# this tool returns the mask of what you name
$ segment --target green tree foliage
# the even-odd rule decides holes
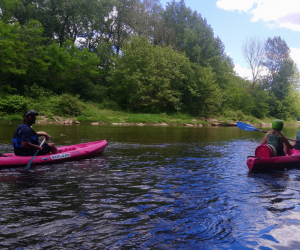
[[[101,100],[102,96],[101,86],[97,84],[100,72],[98,68],[98,64],[99,60],[96,54],[89,52],[87,48],[80,49],[74,45],[71,41],[67,42],[61,47],[56,43],[47,46],[43,44],[43,29],[37,21],[29,21],[26,26],[10,25],[0,22],[1,33],[6,38],[0,41],[4,46],[0,48],[1,58],[1,69],[3,78],[1,80],[2,84],[10,84],[11,87],[18,89],[20,94],[24,93],[24,86],[30,86],[35,83],[44,88],[49,89],[58,94],[65,92],[75,94],[79,93],[85,99]]]
[[[19,40],[20,36],[18,32],[18,23],[11,25],[7,24],[0,20],[0,84],[3,83],[5,76],[12,75],[25,75],[27,66],[25,58],[26,48],[27,43]]]
[[[33,18],[39,20],[45,29],[44,31],[44,35],[52,39],[57,39],[61,48],[64,42],[70,39],[74,42],[79,37],[84,36],[91,26],[96,21],[97,10],[99,17],[103,14],[99,5],[101,5],[99,1],[93,0],[85,1],[87,0],[32,0],[35,4],[35,10]]]
[[[25,109],[26,111],[27,105],[27,101],[25,97],[18,95],[7,95],[4,97],[0,97],[0,113],[1,115],[6,114],[13,114],[19,112],[19,113],[24,112]]]
[[[18,4],[19,4],[19,0],[0,0],[0,20],[1,20],[6,23],[7,22],[9,22],[13,16],[13,10],[16,9]]]
[[[299,74],[294,63],[289,56],[289,49],[284,40],[279,37],[269,38],[266,44],[266,52],[267,58],[265,66],[269,69],[269,75],[251,89],[251,83],[235,75],[232,60],[226,55],[224,45],[220,39],[214,35],[213,29],[201,15],[186,6],[184,0],[172,0],[164,10],[158,0],[0,0],[0,100],[2,108],[14,98],[24,94],[30,98],[54,100],[51,104],[56,112],[67,115],[79,115],[83,110],[76,106],[79,97],[85,100],[91,100],[101,103],[102,107],[118,107],[137,111],[156,112],[175,112],[179,111],[195,115],[208,116],[233,112],[243,119],[243,114],[255,116],[261,118],[268,115],[284,118],[299,116],[298,89]],[[24,104],[15,103],[9,112],[15,112]],[[57,96],[63,94],[63,99]],[[69,106],[63,101],[70,102]],[[65,105],[66,110],[61,109]]]
[[[215,114],[220,111],[221,107],[223,103],[224,95],[222,90],[216,82],[215,79],[215,74],[211,67],[202,67],[198,65],[191,63],[191,68],[194,70],[189,78],[189,83],[184,94],[183,99],[184,107],[185,111],[190,113],[194,115],[198,115],[205,116]]]
[[[252,105],[251,106],[250,114],[258,118],[262,118],[266,117],[269,113],[269,106],[268,102],[269,98],[269,94],[266,90],[265,92],[263,88],[261,85],[256,85],[258,86],[255,86],[250,100]]]
[[[300,111],[300,90],[299,92],[300,84],[299,80],[300,78],[300,74],[298,69],[296,65],[294,63],[294,74],[292,78],[290,79],[291,83],[290,87],[288,94],[285,99],[288,103],[288,114],[292,117],[299,117]]]
[[[73,116],[77,116],[82,115],[83,107],[78,100],[78,98],[70,95],[71,94],[64,94],[62,95],[61,95],[58,103],[58,107],[62,115]]]
[[[113,99],[117,101],[119,105],[127,109],[149,111],[147,112],[168,111],[179,111],[182,107],[182,94],[188,87],[188,76],[192,74],[188,59],[183,55],[178,54],[169,47],[155,46],[151,44],[145,38],[141,38],[134,36],[131,41],[123,46],[122,57],[116,56],[114,60],[115,64],[110,76],[109,81],[111,84],[111,88]]]
[[[179,51],[185,52],[190,61],[204,67],[210,67],[215,74],[215,80],[221,88],[225,89],[230,78],[228,74],[233,73],[233,64],[230,58],[226,55],[223,43],[221,41],[218,37],[214,37],[214,34],[212,28],[202,16],[196,12],[192,12],[191,8],[187,8],[183,0],[180,1],[168,3],[164,16],[166,21],[175,31],[177,36],[175,48]]]
[[[243,110],[246,114],[250,114],[251,113],[252,103],[250,100],[249,86],[249,82],[237,76],[231,74],[230,78],[231,78],[229,82],[230,82],[225,92],[224,93],[224,104],[223,106],[225,110],[228,109],[236,111],[239,110]]]
[[[281,68],[281,64],[290,57],[290,50],[285,41],[279,36],[277,38],[276,35],[273,39],[269,38],[266,42],[265,47],[266,56],[267,60],[266,59],[265,66],[270,70],[271,74],[275,74],[279,72]]]
[[[247,115],[251,115],[260,118],[262,118],[268,115],[269,109],[268,103],[269,97],[269,93],[263,89],[262,85],[255,85],[251,95],[252,83],[249,81],[247,81],[235,75],[230,75],[231,79],[229,83],[228,87],[225,92],[224,103],[224,110],[228,109],[236,111],[243,111]]]
[[[290,102],[287,98],[292,95],[294,91],[298,91],[294,88],[296,84],[293,84],[293,79],[295,79],[296,69],[295,64],[290,57],[290,50],[284,40],[279,37],[274,37],[273,39],[269,38],[266,43],[265,47],[266,55],[267,59],[265,65],[269,70],[269,74],[263,81],[265,89],[269,91],[270,98],[269,101],[269,114],[279,118],[286,119],[296,112],[292,112]]]
[[[271,97],[269,105],[270,105],[270,115],[285,119],[292,116],[296,112],[293,112],[291,108],[293,105],[293,101],[289,97],[294,95],[297,90],[297,86],[293,83],[293,78],[295,73],[296,67],[292,60],[287,60],[282,63],[281,68],[278,73],[274,76],[273,80],[272,87],[269,91]]]

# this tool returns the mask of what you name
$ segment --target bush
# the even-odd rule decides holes
[[[236,116],[239,121],[244,121],[244,115],[242,111],[240,110],[239,109],[236,113]]]
[[[101,104],[99,104],[99,109],[107,109],[116,110],[120,110],[120,108],[118,104],[114,101],[108,100],[106,99],[105,98]]]
[[[35,83],[31,86],[24,85],[24,92],[25,96],[32,97],[30,98],[38,99],[42,97],[47,97],[55,95],[53,94],[55,93],[50,90],[44,89],[44,88],[39,86]]]
[[[62,94],[59,101],[58,106],[61,113],[61,115],[72,116],[78,116],[82,115],[83,111],[83,107],[84,108],[80,101],[79,101],[77,97],[72,96],[69,94]]]
[[[23,113],[24,112],[27,110],[27,101],[25,97],[17,95],[8,95],[5,97],[0,97],[0,113],[2,113],[2,115],[9,114]]]
[[[0,117],[0,122],[17,122],[21,123],[23,121],[23,117],[21,115],[17,115],[15,114],[13,115],[9,115],[4,117]]]

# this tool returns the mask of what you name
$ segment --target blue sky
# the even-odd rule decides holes
[[[242,51],[242,46],[246,39],[255,36],[262,40],[266,40],[275,36],[279,36],[284,39],[291,50],[291,57],[300,67],[300,0],[185,0],[186,6],[201,14],[211,26],[216,36],[220,37],[225,46],[225,51],[234,61],[236,71],[240,76],[250,78],[250,72],[246,63],[243,58]],[[164,8],[169,0],[159,0]]]

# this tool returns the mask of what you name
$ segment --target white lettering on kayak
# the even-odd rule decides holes
[[[66,154],[60,154],[52,155],[51,158],[53,160],[67,158],[72,156],[68,153],[64,153]]]

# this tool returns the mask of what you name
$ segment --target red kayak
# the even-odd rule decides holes
[[[287,168],[300,168],[300,150],[297,150],[293,149],[288,151],[286,156],[274,156],[274,153],[270,147],[269,149],[267,145],[261,145],[256,148],[255,152],[255,156],[249,156],[247,160],[247,165],[249,169],[249,171],[254,171],[277,170],[281,170]]]
[[[31,164],[35,165],[50,164],[62,162],[67,161],[77,160],[94,156],[104,151],[107,145],[107,140],[101,140],[103,141],[98,141],[80,144],[60,147],[56,148],[61,152],[57,154],[49,154],[41,156],[36,156]],[[0,157],[0,167],[9,167],[22,166],[26,166],[32,157],[33,156],[17,156],[12,153],[7,153]]]

